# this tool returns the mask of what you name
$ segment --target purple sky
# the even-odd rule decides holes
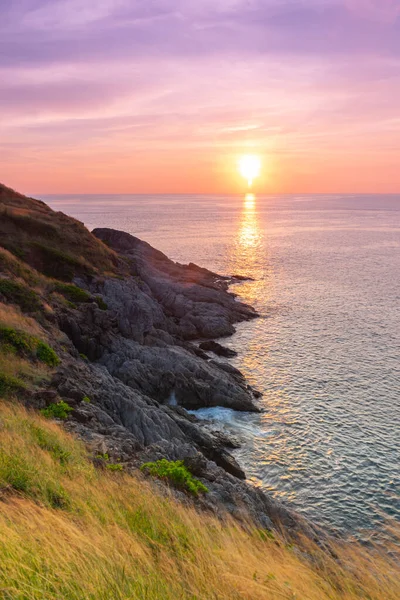
[[[400,191],[400,0],[64,0],[0,0],[0,181],[30,193],[54,192],[237,191],[239,183],[236,171],[237,156],[248,152],[261,154],[264,172],[259,184],[263,191]]]

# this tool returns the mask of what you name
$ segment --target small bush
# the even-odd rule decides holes
[[[88,361],[88,357],[83,353],[79,353],[79,357],[83,360]]]
[[[98,454],[97,453],[96,458],[99,459],[106,461],[109,461],[109,457],[108,453],[103,453],[105,454]]]
[[[82,399],[83,402],[86,403],[91,403],[91,399],[87,396],[84,396]]]
[[[36,355],[39,360],[49,366],[53,367],[57,366],[60,362],[59,358],[53,349],[45,343],[40,340],[37,346]]]
[[[11,347],[20,355],[23,356],[34,354],[37,346],[37,338],[28,334],[9,327],[0,326],[0,343],[4,351]]]
[[[208,488],[195,478],[184,465],[183,461],[169,461],[166,459],[162,459],[158,461],[146,463],[142,465],[141,470],[151,475],[163,480],[166,480],[178,488],[188,492],[197,497],[200,492],[208,493]]]
[[[101,296],[96,296],[94,299],[98,306],[101,310],[107,310],[108,308],[108,306]]]
[[[69,302],[73,304],[83,302],[87,302],[91,300],[91,295],[86,291],[73,284],[69,284],[57,283],[54,287],[55,291],[63,295]]]
[[[26,384],[20,379],[4,373],[0,373],[0,397],[6,397],[16,393],[26,391]]]
[[[39,296],[27,286],[9,279],[3,278],[0,281],[0,294],[4,296],[8,302],[18,305],[23,312],[34,312],[40,309],[42,307]]]
[[[0,345],[3,351],[15,351],[18,355],[23,357],[34,358],[47,365],[52,367],[56,366],[60,363],[60,359],[50,346],[38,338],[24,332],[8,327],[0,326]]]
[[[65,402],[61,400],[57,403],[52,403],[46,408],[40,411],[43,416],[47,418],[51,418],[66,419],[73,408],[71,407]]]
[[[106,465],[106,467],[107,469],[114,472],[119,472],[123,471],[123,465],[122,465],[118,463],[110,463]]]

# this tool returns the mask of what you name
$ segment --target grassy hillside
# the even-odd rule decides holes
[[[123,474],[95,470],[82,445],[53,423],[14,404],[2,402],[0,406],[1,437],[0,446],[0,597],[10,599],[70,600],[95,599],[201,600],[222,599],[349,599],[394,600],[399,598],[400,576],[394,562],[359,548],[337,548],[340,560],[330,559],[315,548],[308,547],[308,557],[298,550],[259,531],[246,532],[231,522],[223,525],[216,519],[179,504],[171,498],[162,496],[148,482]]]
[[[28,198],[0,184],[0,235],[1,245],[17,257],[22,259],[42,273],[47,276],[70,281],[76,274],[98,274],[105,273],[112,274],[117,271],[117,258],[114,252],[108,248],[99,240],[89,233],[82,223],[59,212],[52,211],[45,203],[38,200]]]

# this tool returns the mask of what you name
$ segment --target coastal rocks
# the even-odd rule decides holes
[[[166,458],[170,460],[183,460],[190,470],[208,486],[209,493],[196,500],[199,506],[212,511],[221,516],[228,513],[247,524],[249,516],[261,527],[278,528],[282,522],[292,533],[305,531],[308,526],[284,507],[244,481],[245,475],[235,460],[226,449],[227,435],[216,436],[201,422],[187,415],[182,409],[159,405],[153,400],[131,389],[110,375],[104,367],[73,360],[59,368],[53,379],[52,385],[63,399],[74,405],[73,413],[65,423],[65,427],[83,440],[94,456],[107,454],[111,460],[120,462],[125,469],[134,471],[145,462]],[[82,401],[84,396],[90,399],[90,403]]]
[[[56,314],[60,327],[70,338],[78,351],[87,355],[91,362],[73,359],[63,363],[54,377],[52,384],[58,395],[73,406],[73,411],[65,426],[82,439],[95,455],[107,455],[134,471],[145,462],[161,459],[182,460],[208,487],[209,493],[196,500],[199,505],[221,516],[227,512],[246,523],[251,516],[261,527],[278,527],[282,521],[293,531],[300,527],[298,518],[285,508],[245,482],[245,473],[227,449],[238,447],[238,442],[223,432],[187,413],[185,408],[195,409],[204,407],[221,406],[241,411],[257,411],[256,393],[246,382],[241,372],[228,363],[210,359],[206,351],[222,356],[233,356],[233,352],[210,339],[233,333],[235,322],[256,317],[253,309],[236,301],[234,295],[227,292],[232,279],[219,276],[195,265],[180,265],[172,262],[165,255],[129,234],[108,230],[96,230],[95,234],[122,256],[129,273],[125,278],[111,277],[94,277],[75,280],[77,284],[103,299],[108,309],[102,311],[94,302],[83,304],[77,308],[60,307]],[[210,338],[198,347],[189,340]],[[90,398],[90,403],[83,402],[84,397]]]
[[[172,319],[177,334],[187,340],[198,338],[213,338],[231,335],[234,331],[233,323],[254,318],[257,314],[252,307],[236,301],[234,295],[227,292],[228,284],[231,280],[191,264],[183,265],[173,262],[162,253],[130,234],[109,229],[94,229],[93,234],[126,259],[132,274],[140,279],[147,287],[142,291],[158,303],[169,318],[169,331]],[[104,288],[103,293],[107,296],[111,291]]]
[[[219,356],[230,358],[237,356],[237,352],[229,348],[223,346],[217,342],[213,340],[208,340],[208,341],[200,343],[199,348],[205,351],[210,351]]]
[[[83,434],[82,425],[93,432],[116,439],[125,444],[129,441],[130,447],[136,452],[147,447],[147,455],[158,456],[161,447],[161,455],[172,460],[183,459],[200,453],[236,477],[244,479],[245,475],[235,460],[227,451],[224,445],[225,440],[203,429],[200,420],[196,425],[185,412],[174,410],[166,406],[160,406],[152,400],[128,388],[109,374],[106,369],[93,365],[82,365],[78,362],[72,362],[67,366],[59,369],[52,382],[61,397],[75,407],[72,416],[75,423],[70,423],[69,428],[75,431],[88,440],[92,438],[87,432]],[[90,403],[78,401],[89,397]],[[125,453],[119,449],[119,458]]]
[[[228,372],[217,363],[208,362],[192,354],[180,346],[150,347],[141,345],[131,340],[121,338],[111,340],[109,348],[98,361],[105,366],[112,375],[134,389],[138,390],[162,403],[168,403],[172,393],[177,404],[186,408],[194,409],[206,407],[221,406],[241,411],[257,412],[259,409],[255,402],[252,392],[246,387],[242,374]]]

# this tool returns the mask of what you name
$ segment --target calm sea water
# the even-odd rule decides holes
[[[205,196],[165,196],[71,196],[43,197],[52,207],[78,218],[91,229],[100,225],[124,230],[149,242],[179,262],[193,262],[225,274],[249,275],[256,280],[235,286],[235,292],[263,315],[253,322],[240,324],[235,335],[223,342],[239,351],[239,356],[232,361],[264,395],[262,401],[265,411],[260,415],[239,414],[225,409],[200,410],[202,416],[216,419],[240,434],[244,442],[237,456],[251,480],[318,522],[343,530],[359,533],[379,523],[382,512],[400,518],[400,196],[303,196],[299,195],[255,197]]]

